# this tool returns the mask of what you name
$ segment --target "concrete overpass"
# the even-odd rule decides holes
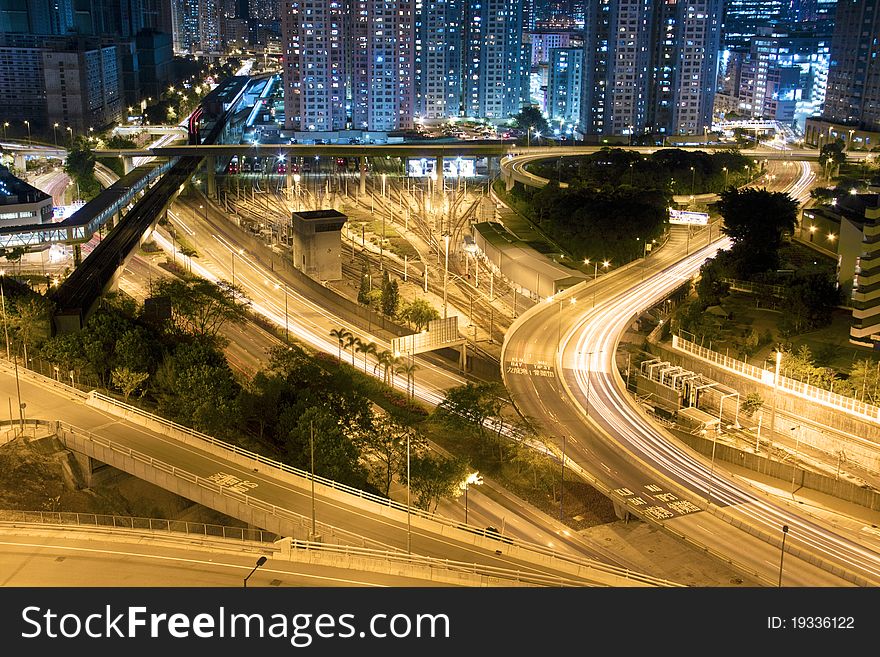
[[[26,400],[28,417],[41,419],[41,427],[50,430],[69,449],[77,455],[83,472],[97,474],[93,463],[104,463],[237,519],[291,539],[391,551],[521,571],[588,585],[611,586],[675,586],[673,583],[517,539],[500,541],[483,529],[412,508],[306,473],[99,395],[85,393],[19,367],[19,381],[13,377],[10,364],[0,360],[0,392]],[[24,426],[29,434],[34,423],[33,418]]]
[[[492,158],[500,158],[517,148],[511,142],[497,141],[474,141],[451,143],[360,144],[238,144],[182,145],[140,149],[103,149],[94,151],[97,157],[122,157],[126,172],[133,166],[134,158],[154,156],[164,157],[195,156],[206,158],[208,196],[216,196],[216,174],[218,170],[218,160],[230,160],[233,156],[244,157],[275,157],[284,156],[288,161],[300,157],[359,157],[360,182],[359,189],[361,194],[366,194],[367,158],[387,157],[402,158],[434,158],[436,163],[434,171],[442,171],[444,158],[465,157],[487,157],[492,175]],[[289,166],[286,174],[288,187],[292,187],[293,173]]]

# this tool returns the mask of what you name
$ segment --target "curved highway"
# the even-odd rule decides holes
[[[614,356],[620,337],[637,315],[657,303],[687,279],[695,275],[704,260],[729,244],[726,239],[711,238],[712,226],[686,244],[685,233],[674,230],[668,244],[650,257],[602,277],[602,287],[593,282],[583,283],[526,312],[508,332],[502,352],[503,377],[521,413],[536,420],[545,435],[565,444],[567,461],[619,505],[639,517],[707,549],[752,576],[776,586],[780,573],[782,526],[786,526],[784,585],[806,586],[875,585],[880,582],[880,540],[862,528],[839,523],[833,528],[806,516],[780,498],[771,498],[686,448],[635,406],[625,390]],[[808,166],[792,191],[802,192]]]

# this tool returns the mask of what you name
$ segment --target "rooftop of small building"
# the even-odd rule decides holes
[[[36,188],[15,176],[7,167],[0,165],[0,203],[10,204],[19,203],[38,203],[50,198],[50,196],[41,190]]]

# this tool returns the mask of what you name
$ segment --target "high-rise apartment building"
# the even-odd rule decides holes
[[[389,131],[412,128],[415,115],[414,65],[415,43],[414,0],[351,0],[351,44],[352,49],[351,94],[352,126],[356,129]]]
[[[723,36],[722,45],[724,49],[743,51],[749,51],[751,38],[759,33],[759,28],[766,27],[773,27],[794,17],[791,8],[791,3],[785,0],[726,0],[724,4],[723,27]]]
[[[462,83],[462,26],[464,5],[463,0],[415,0],[415,30],[414,71],[416,116],[431,119],[438,119],[460,116],[462,111],[461,95]]]
[[[221,36],[220,21],[222,14],[220,6],[220,0],[173,0],[173,25],[174,47],[175,52],[216,54],[221,52]]]
[[[836,11],[835,26],[831,47],[831,57],[823,118],[828,121],[852,126],[865,130],[880,132],[880,35],[880,0],[839,0]]]
[[[495,119],[501,119],[519,113],[527,87],[527,57],[523,48],[522,5],[523,0],[468,0],[465,11],[463,81],[463,107],[465,116]]]
[[[557,127],[577,125],[580,118],[580,103],[582,76],[583,48],[552,48],[550,52],[549,77],[547,88],[547,113],[551,123],[560,123]]]
[[[294,0],[287,3],[287,10],[281,19],[286,39],[284,59],[285,128],[290,129],[324,131],[345,129],[346,123],[344,21],[346,17],[344,3],[340,1],[320,2],[309,0]]]
[[[601,0],[589,5],[585,18],[584,53],[580,130],[583,135],[638,135],[647,132],[659,134],[701,134],[711,123],[721,22],[721,0]]]

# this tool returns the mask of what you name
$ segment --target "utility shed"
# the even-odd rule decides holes
[[[342,279],[341,239],[341,231],[347,220],[347,216],[333,209],[326,209],[292,213],[293,241],[293,265],[317,281],[334,281]]]

